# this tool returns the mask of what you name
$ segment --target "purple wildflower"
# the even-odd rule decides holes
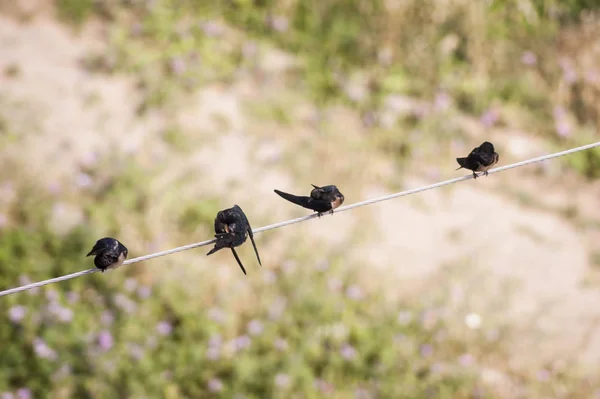
[[[537,377],[538,381],[542,382],[546,382],[550,380],[551,375],[549,371],[545,369],[542,369],[537,372]]]
[[[424,344],[420,346],[420,352],[421,356],[426,357],[428,357],[432,355],[434,350],[432,345],[428,344]]]
[[[445,368],[441,363],[435,362],[437,363],[433,363],[430,367],[430,371],[434,374],[439,374],[443,372]]]
[[[369,399],[372,397],[367,389],[363,388],[357,388],[354,395],[355,399]]]
[[[7,202],[11,202],[16,196],[16,191],[12,182],[4,182],[0,187],[0,198]]]
[[[248,324],[247,328],[250,335],[258,335],[262,333],[264,329],[263,323],[258,320],[255,319],[251,321]]]
[[[209,391],[214,392],[218,392],[222,391],[223,388],[223,384],[219,379],[215,378],[211,378],[208,382],[208,387]]]
[[[16,391],[16,395],[18,399],[30,399],[32,395],[31,396],[31,391],[27,388],[21,388]]]
[[[525,65],[531,66],[536,64],[537,62],[537,58],[536,54],[530,51],[527,51],[522,54],[521,58],[521,62]]]
[[[174,75],[179,76],[183,74],[186,70],[187,68],[184,60],[180,57],[173,57],[170,61],[170,67],[171,71]]]
[[[405,326],[409,324],[412,321],[413,317],[411,312],[406,310],[405,311],[401,311],[398,313],[397,320],[400,325]]]
[[[72,320],[74,316],[74,312],[70,308],[64,307],[60,307],[60,308],[57,314],[58,318],[61,322],[67,323],[71,321],[73,321]]]
[[[153,335],[149,336],[148,336],[146,340],[146,346],[151,349],[153,349],[157,347],[158,343],[157,337]]]
[[[321,379],[317,379],[316,381],[315,379],[314,385],[316,389],[323,393],[329,394],[333,393],[334,389],[333,385]]]
[[[464,367],[471,366],[475,361],[474,357],[470,354],[467,353],[462,355],[458,358],[459,363]]]
[[[48,289],[45,294],[46,298],[50,301],[56,301],[59,299],[59,295],[57,291],[53,289]]]
[[[62,187],[60,183],[55,181],[54,182],[50,182],[47,186],[47,188],[50,193],[55,195],[60,193],[62,189]]]
[[[0,228],[2,228],[6,226],[8,222],[8,218],[7,217],[4,213],[0,213]]]
[[[213,37],[217,37],[223,34],[224,32],[224,26],[220,23],[217,21],[208,21],[201,24],[200,25],[200,26],[206,36]]]
[[[361,288],[357,285],[352,285],[347,288],[346,292],[346,296],[351,299],[357,301],[361,300],[364,296]]]
[[[333,277],[327,281],[328,289],[333,292],[339,292],[343,284],[341,280],[337,278]]]
[[[355,103],[359,103],[363,101],[367,95],[367,91],[365,87],[355,83],[350,83],[345,86],[345,92],[347,96],[351,101]]]
[[[274,345],[274,346],[277,350],[281,351],[284,351],[288,349],[289,346],[286,340],[280,337],[279,337],[275,340]]]
[[[116,293],[114,300],[116,305],[127,313],[132,313],[136,310],[137,306],[136,306],[135,302],[134,302],[122,293],[118,293],[117,295]]]
[[[34,351],[38,357],[45,359],[52,360],[56,360],[57,356],[56,352],[46,344],[44,340],[40,338],[35,338],[33,342]]]
[[[105,325],[110,325],[113,323],[114,319],[112,312],[106,310],[105,312],[104,310],[101,316],[101,323]]]
[[[571,134],[571,127],[568,121],[564,120],[558,122],[556,122],[555,125],[556,132],[562,137],[569,137]]]
[[[268,313],[269,319],[274,320],[278,320],[281,316],[285,311],[287,305],[287,301],[286,297],[278,296],[274,302],[269,308]]]
[[[291,260],[287,260],[282,263],[282,269],[286,274],[290,274],[291,273],[296,269],[297,265],[297,264],[295,261]]]
[[[125,290],[129,292],[133,292],[137,287],[137,285],[138,285],[136,280],[132,278],[127,278],[125,281],[124,286]]]
[[[351,360],[355,358],[356,356],[356,349],[350,345],[348,344],[344,344],[340,350],[340,353],[342,357],[346,360]]]
[[[422,324],[425,329],[429,330],[433,328],[438,321],[439,317],[438,313],[435,310],[429,309],[423,312],[421,316],[422,320]]]
[[[598,84],[600,81],[600,75],[597,70],[593,69],[589,70],[588,70],[585,75],[585,80],[590,83],[594,84]]]
[[[275,383],[278,387],[283,388],[288,387],[291,381],[291,380],[290,376],[284,373],[277,373],[274,379]]]
[[[12,393],[8,392],[2,392],[4,393],[0,394],[0,399],[14,399],[14,395]]]
[[[574,68],[570,59],[569,59],[565,57],[559,61],[559,64],[563,72],[563,77],[564,81],[568,84],[573,84],[577,79],[577,73]]]
[[[494,108],[490,108],[481,116],[480,121],[480,122],[484,127],[489,128],[491,127],[497,122],[498,118],[498,113]]]
[[[142,286],[138,288],[137,294],[140,299],[145,299],[149,298],[152,292],[152,291],[151,287],[147,286]]]
[[[136,22],[134,23],[133,23],[130,30],[130,34],[134,37],[136,37],[140,36],[143,32],[143,26],[141,23],[137,22]]]
[[[326,271],[329,269],[330,265],[329,261],[325,259],[322,259],[315,264],[315,269],[322,272]]]
[[[93,181],[91,177],[91,176],[85,173],[78,173],[75,179],[75,184],[81,188],[87,188],[93,185]]]
[[[73,291],[69,291],[67,294],[67,301],[72,304],[78,302],[80,297],[78,293]]]
[[[452,100],[450,96],[446,93],[445,92],[441,92],[436,95],[434,103],[435,103],[435,109],[439,111],[445,111],[450,107]]]
[[[213,321],[218,324],[222,324],[226,321],[226,316],[224,312],[219,308],[214,307],[210,309],[209,308],[208,315],[209,319]]]
[[[9,313],[9,317],[12,322],[17,323],[18,323],[23,320],[26,314],[26,309],[24,306],[18,305],[10,308]]]
[[[216,347],[221,346],[222,342],[222,338],[220,334],[214,334],[209,338],[208,345],[211,347]]]
[[[281,33],[287,31],[287,30],[289,26],[289,22],[287,18],[283,16],[274,16],[274,17],[270,19],[269,24],[272,29],[276,31]]]
[[[276,273],[271,270],[266,270],[263,274],[263,281],[268,284],[271,284],[275,282],[277,278],[277,277]]]
[[[129,353],[131,357],[137,360],[141,359],[144,355],[144,350],[140,345],[136,344],[130,344],[128,350],[129,348]]]
[[[113,338],[111,334],[108,330],[104,330],[99,333],[98,338],[98,344],[103,351],[107,351],[111,349],[113,345]]]
[[[208,360],[214,361],[218,359],[219,359],[221,350],[220,349],[219,347],[209,347],[206,352],[206,356]]]
[[[251,345],[251,341],[252,342],[250,337],[246,335],[243,335],[236,338],[235,339],[234,343],[237,350],[241,350],[247,348]]]
[[[258,47],[255,41],[248,41],[243,44],[242,49],[242,54],[245,59],[249,59],[253,58],[257,55],[258,51]]]
[[[172,331],[172,326],[169,322],[165,321],[162,321],[157,324],[156,329],[159,334],[165,336],[170,335]]]

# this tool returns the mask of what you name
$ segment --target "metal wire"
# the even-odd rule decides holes
[[[355,203],[337,208],[334,213],[339,213],[360,207],[401,197],[418,193],[429,190],[438,188],[466,180],[473,179],[473,174],[464,176],[413,189]],[[496,168],[488,170],[488,174],[492,174],[567,155],[586,150],[600,146],[600,142],[594,143],[559,152],[542,156]],[[0,297],[28,290],[98,272],[100,269],[94,268],[58,277],[5,290],[0,292]],[[125,261],[122,265],[127,265],[169,255],[176,253],[212,244],[217,240],[214,239],[208,240],[134,258]],[[319,216],[315,213],[306,216],[261,227],[253,230],[254,234],[306,221]]]

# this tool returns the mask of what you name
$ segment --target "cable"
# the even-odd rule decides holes
[[[414,194],[467,180],[472,179],[474,175],[470,174],[464,176],[440,182],[430,185],[359,202],[349,205],[340,207],[335,210],[335,214],[360,207],[400,197]],[[523,166],[567,155],[600,146],[600,142],[594,143],[559,152],[542,156],[535,158],[488,170],[489,174],[496,173]],[[2,291],[0,291],[0,297],[3,296],[51,284],[98,272],[100,269],[94,268],[26,285]],[[217,240],[212,239],[142,256],[125,261],[122,265],[127,265],[160,257],[212,244]],[[310,220],[319,216],[315,213],[306,216],[261,227],[253,230],[254,234]]]

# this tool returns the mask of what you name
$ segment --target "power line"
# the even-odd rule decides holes
[[[474,175],[471,174],[464,176],[413,189],[392,194],[340,207],[335,210],[335,214],[360,207],[389,200],[400,197],[410,195],[464,181],[472,179]],[[559,152],[538,157],[489,170],[488,173],[492,174],[567,155],[586,150],[600,146],[600,142],[594,143]],[[4,296],[54,283],[55,283],[98,272],[100,269],[94,268],[34,283],[29,284],[14,288],[0,291],[0,296]],[[204,241],[183,246],[126,260],[122,265],[127,265],[152,259],[212,244],[217,240],[214,239]],[[306,216],[261,227],[253,230],[254,234],[310,220],[319,216],[315,213]]]

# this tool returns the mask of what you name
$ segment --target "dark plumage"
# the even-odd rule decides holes
[[[303,207],[317,212],[319,217],[321,216],[323,212],[329,212],[333,215],[333,210],[340,206],[344,201],[345,198],[335,185],[331,185],[320,187],[310,184],[315,188],[311,191],[310,196],[298,196],[283,192],[276,189],[273,191],[283,198],[293,203]]]
[[[492,168],[499,160],[499,155],[495,152],[494,145],[491,143],[486,141],[478,147],[474,148],[468,156],[463,158],[455,158],[460,166],[457,170],[464,168],[471,170],[475,179],[478,177],[476,172],[482,172],[486,177],[488,174],[488,170]]]
[[[90,252],[85,257],[95,255],[94,262],[95,266],[103,272],[107,269],[112,268],[116,268],[122,265],[128,255],[128,250],[124,245],[114,238],[106,237],[98,240]]]
[[[215,219],[214,224],[215,236],[217,240],[214,247],[206,255],[210,255],[224,248],[230,248],[243,273],[246,274],[245,269],[240,260],[234,248],[243,244],[249,235],[259,263],[262,266],[257,248],[254,241],[252,229],[246,216],[242,210],[237,204],[231,208],[219,211]]]

